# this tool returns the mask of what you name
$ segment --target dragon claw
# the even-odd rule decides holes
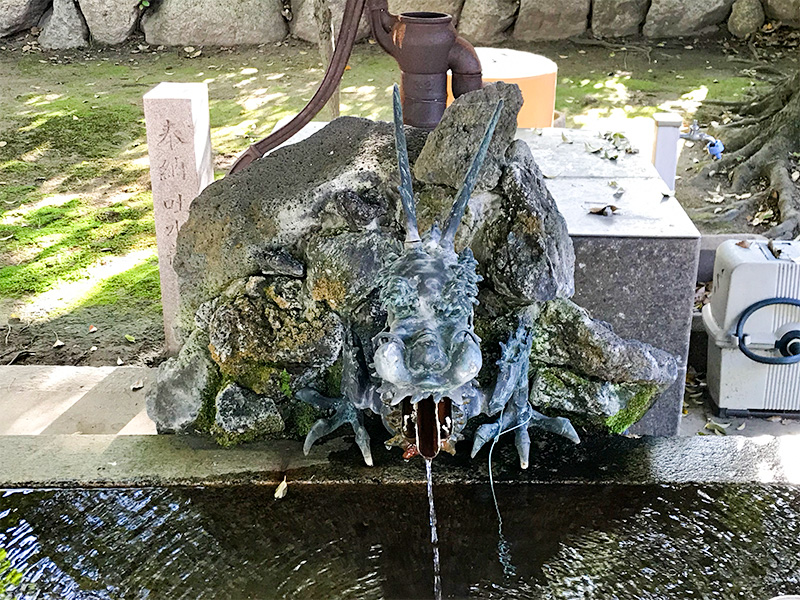
[[[313,445],[316,441],[347,423],[351,425],[355,434],[355,439],[367,466],[373,466],[369,436],[361,420],[361,415],[353,405],[344,398],[328,398],[313,390],[305,389],[298,392],[298,396],[304,401],[322,409],[333,409],[333,414],[329,417],[320,419],[315,422],[306,436],[303,447],[304,454],[308,455]]]

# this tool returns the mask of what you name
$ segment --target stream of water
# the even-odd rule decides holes
[[[427,491],[429,506],[429,518],[431,534],[431,543],[433,551],[434,591],[434,596],[435,600],[442,600],[442,584],[441,579],[440,556],[438,542],[437,521],[434,503],[432,479],[432,459],[426,459]]]

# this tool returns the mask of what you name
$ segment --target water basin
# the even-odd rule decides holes
[[[293,598],[432,598],[433,571],[425,485],[290,485],[286,498],[275,500],[271,486],[201,488],[73,489],[42,491],[5,491],[0,499],[0,543],[13,567],[22,573],[22,591],[9,591],[12,598],[62,599]],[[603,599],[764,599],[800,591],[800,488],[782,485],[501,485],[496,488],[509,552],[499,561],[497,519],[489,485],[438,485],[435,490],[444,598]]]

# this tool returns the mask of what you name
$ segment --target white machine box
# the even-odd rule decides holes
[[[720,245],[716,253],[713,284],[709,303],[704,306],[702,313],[704,326],[709,336],[707,380],[712,398],[723,414],[763,414],[800,413],[800,242],[735,241],[729,240]]]

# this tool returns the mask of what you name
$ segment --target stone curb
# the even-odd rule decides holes
[[[275,485],[285,476],[292,483],[327,484],[372,484],[421,483],[426,479],[422,460],[403,461],[398,451],[389,452],[374,442],[375,468],[364,467],[351,438],[337,438],[315,447],[308,457],[303,456],[300,443],[284,440],[224,449],[205,439],[188,436],[41,435],[37,436],[0,436],[0,488],[109,487],[137,487],[258,484]],[[613,484],[637,485],[719,483],[738,484],[757,483],[800,484],[800,436],[774,437],[765,436],[756,438],[731,437],[637,438],[617,437],[585,440],[580,446],[543,437],[533,438],[531,467],[526,471],[519,470],[511,438],[499,443],[493,455],[495,481],[504,483]],[[434,464],[434,478],[438,484],[473,484],[488,482],[487,449],[483,450],[475,460],[470,461],[467,447],[460,447],[458,456],[441,455]]]

